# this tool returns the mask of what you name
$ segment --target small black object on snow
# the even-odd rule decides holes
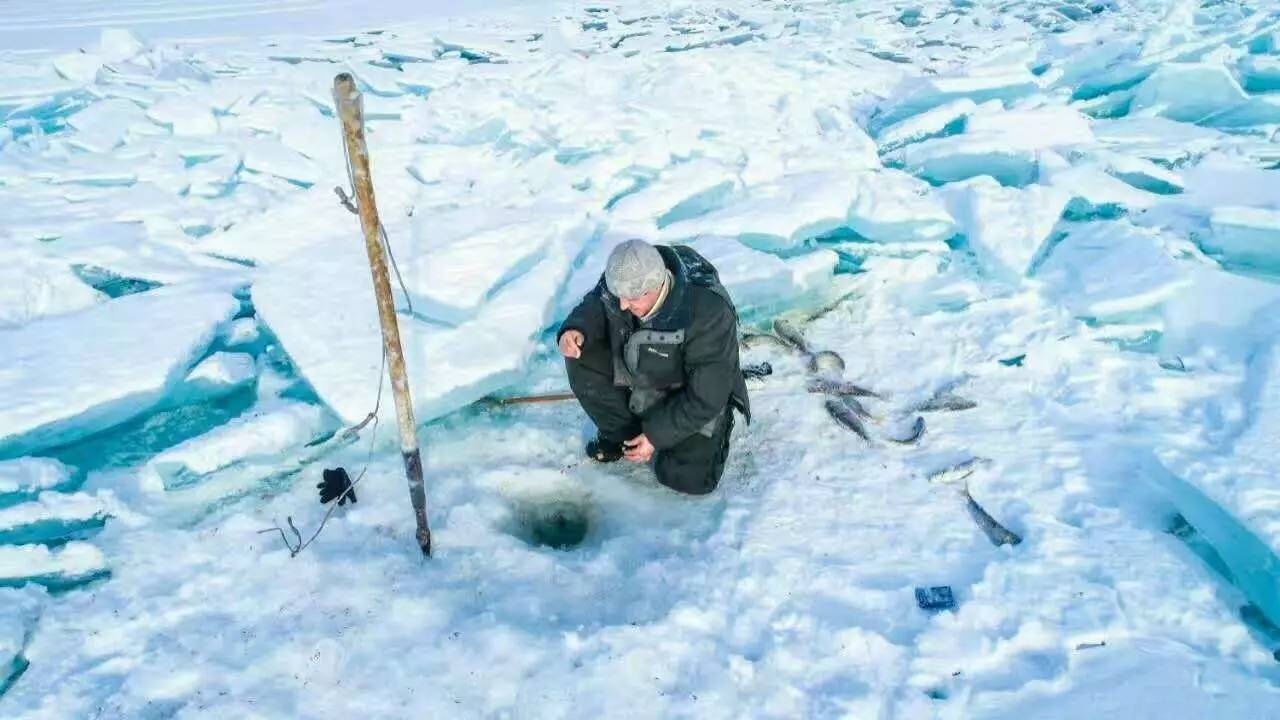
[[[338,506],[344,505],[349,500],[354,504],[358,501],[349,476],[345,468],[340,467],[323,470],[323,480],[315,486],[319,489],[320,500],[321,504],[326,504],[339,497]]]
[[[954,609],[956,605],[952,589],[948,586],[936,586],[925,588],[916,588],[915,593],[918,606],[925,610],[943,610]]]

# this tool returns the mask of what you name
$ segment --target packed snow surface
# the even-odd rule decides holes
[[[332,2],[293,0],[9,2],[0,8],[0,567],[0,718],[161,717],[1219,718],[1280,718],[1280,494],[1273,478],[1280,422],[1280,16],[1268,2],[925,0],[919,3],[735,0]],[[567,389],[553,329],[597,281],[612,248],[635,236],[691,246],[715,264],[739,311],[744,364],[770,363],[772,375],[750,381],[754,422],[739,422],[721,488],[705,498],[683,497],[656,485],[649,467],[584,461],[591,425],[574,402],[502,406],[490,399]],[[435,555],[424,560],[416,545],[362,226],[333,190],[352,193],[330,89],[338,72],[352,73],[362,93],[372,168],[425,473]],[[865,387],[866,440],[833,421],[811,368],[824,363],[826,391],[844,381]],[[324,508],[315,499],[323,470],[339,466],[357,481],[358,502]],[[949,585],[955,608],[922,610],[915,590]],[[1022,542],[995,546],[975,521],[978,507]],[[793,323],[812,357],[769,335],[779,317]]]

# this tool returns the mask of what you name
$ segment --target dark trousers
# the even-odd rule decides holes
[[[631,439],[642,432],[640,418],[632,414],[628,406],[630,389],[614,385],[611,356],[608,350],[587,344],[580,359],[565,359],[570,387],[584,410],[596,426],[601,440],[607,442],[620,442]],[[734,425],[733,408],[727,407],[711,438],[697,432],[673,447],[656,451],[654,463],[655,473],[659,482],[676,491],[696,495],[708,494],[715,489],[723,473],[729,449],[729,440]]]

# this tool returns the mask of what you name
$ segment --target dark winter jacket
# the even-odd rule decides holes
[[[736,311],[713,266],[693,249],[683,246],[657,246],[672,276],[672,286],[655,316],[644,322],[620,308],[618,299],[608,291],[603,277],[568,316],[558,334],[574,329],[584,334],[584,357],[592,345],[608,344],[615,384],[632,388],[632,411],[641,418],[644,432],[657,450],[672,447],[697,432],[710,436],[730,402],[750,421],[749,397],[739,364]]]

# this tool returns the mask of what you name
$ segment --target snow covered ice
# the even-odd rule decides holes
[[[0,490],[0,717],[37,720],[92,717],[1280,718],[1280,493],[1273,482],[1280,414],[1280,16],[1267,2],[925,0],[917,3],[736,0],[392,2],[54,3],[13,0],[0,14]],[[629,237],[691,245],[716,265],[741,314],[743,363],[770,362],[774,374],[751,382],[754,423],[738,425],[724,482],[710,497],[685,498],[656,485],[647,467],[583,463],[591,426],[575,403],[498,406],[485,398],[565,391],[553,329],[598,278],[610,250]],[[423,453],[435,557],[422,559],[415,543],[361,224],[332,192],[350,185],[330,89],[337,72],[352,72],[362,93],[378,207],[395,263],[391,283]],[[869,443],[833,422],[810,384],[809,358],[767,335],[779,317],[796,325],[811,350],[839,353],[845,381],[868,387]],[[323,469],[342,466],[358,479],[358,501],[327,513],[314,496]],[[971,519],[955,476],[971,497],[1024,542],[995,547]],[[955,609],[921,611],[915,587],[951,586]],[[927,429],[915,444],[889,443],[920,418]],[[323,529],[297,557],[287,549]]]

